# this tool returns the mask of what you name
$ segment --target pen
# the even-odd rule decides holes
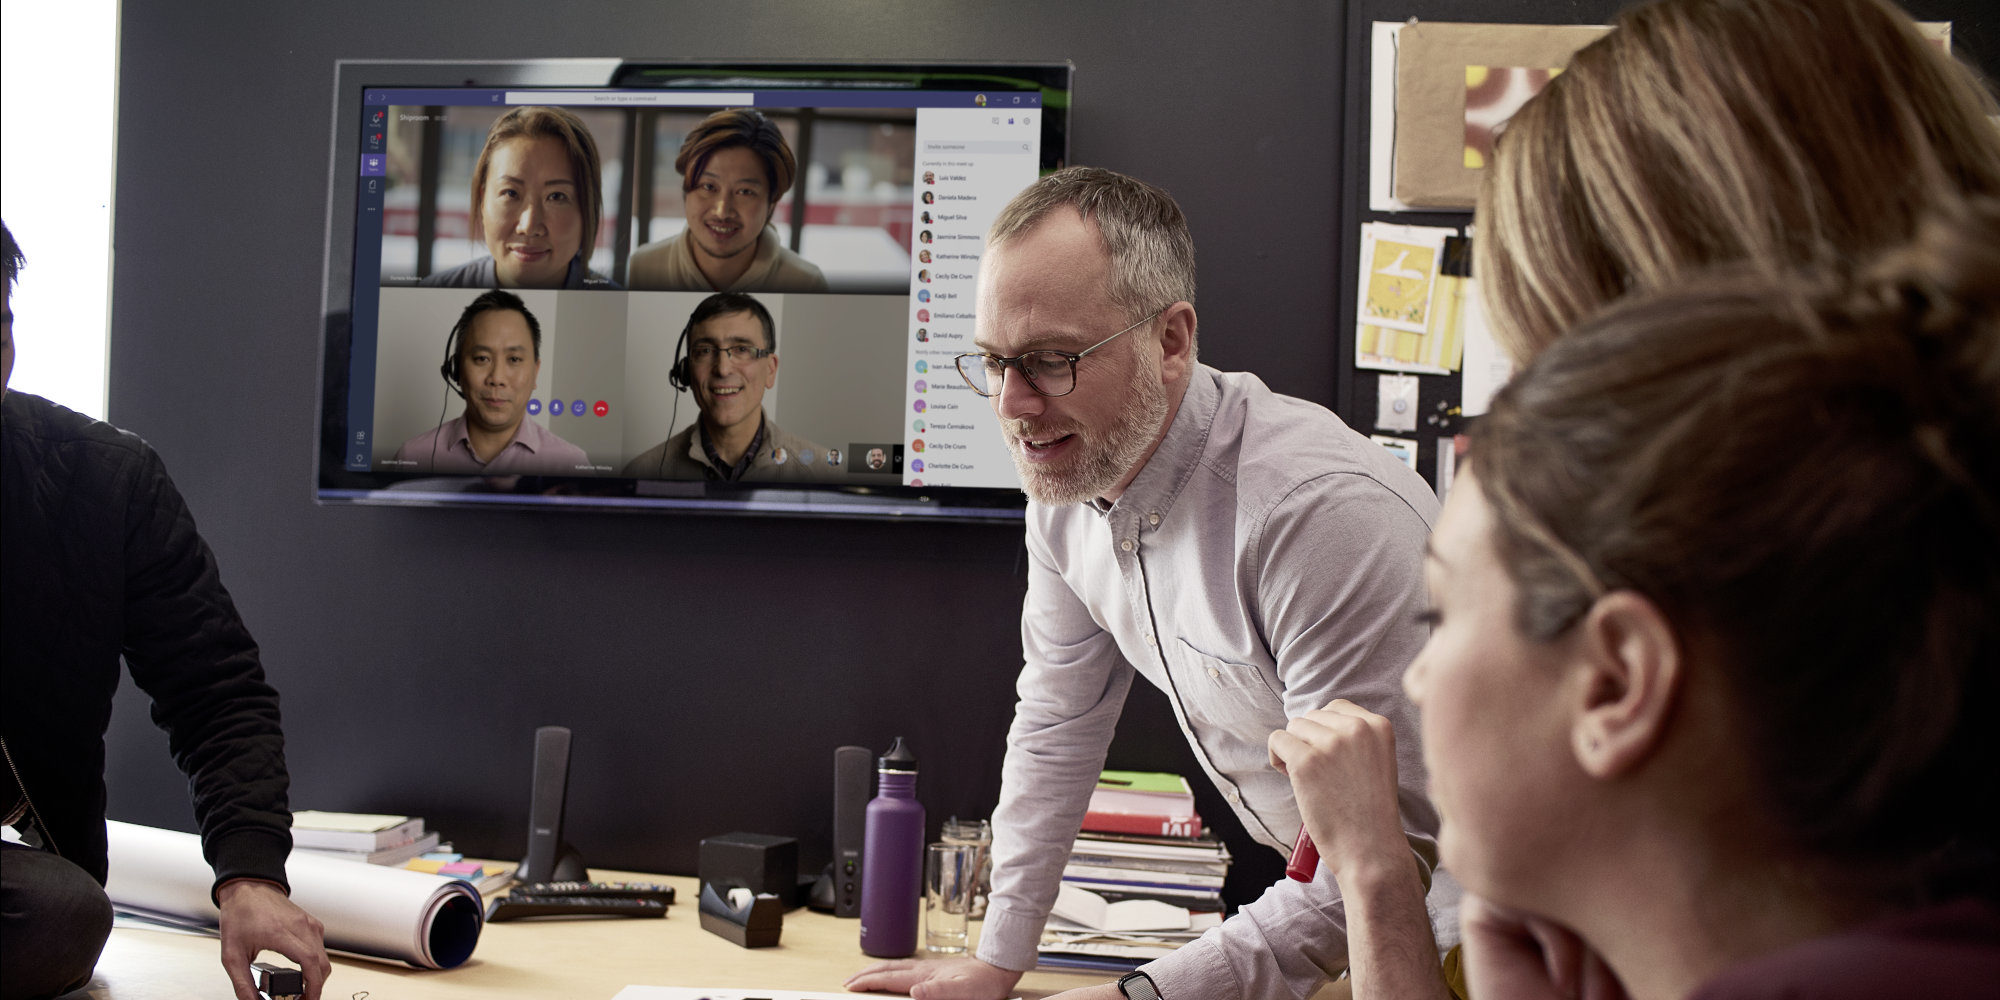
[[[1286,875],[1293,880],[1301,882],[1312,882],[1319,864],[1319,853],[1306,828],[1302,826],[1297,838],[1286,869]]]

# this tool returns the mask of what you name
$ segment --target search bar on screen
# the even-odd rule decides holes
[[[525,91],[504,93],[505,102],[510,105],[626,106],[746,106],[755,103],[752,92],[679,92]]]
[[[1009,154],[1024,155],[1031,152],[1031,143],[1019,140],[928,140],[923,143],[922,152],[927,155],[947,155],[955,153],[976,154]]]

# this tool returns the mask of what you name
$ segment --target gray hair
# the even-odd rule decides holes
[[[1038,225],[1056,208],[1069,205],[1085,220],[1093,221],[1111,263],[1109,297],[1135,319],[1180,301],[1195,303],[1196,277],[1194,245],[1184,214],[1167,191],[1122,174],[1101,168],[1076,166],[1052,172],[1021,192],[1002,211],[987,234],[987,250],[994,250]]]

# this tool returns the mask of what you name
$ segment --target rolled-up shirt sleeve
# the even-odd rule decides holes
[[[1134,675],[1115,642],[1052,566],[1051,552],[1037,531],[1028,532],[1030,579],[1022,617],[1024,667],[1017,684],[1018,704],[1008,738],[999,804],[995,813],[993,891],[981,935],[979,958],[1004,969],[1025,970],[1034,967],[1039,939]]]

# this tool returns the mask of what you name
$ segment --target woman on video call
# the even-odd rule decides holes
[[[567,110],[554,107],[529,106],[512,109],[493,123],[473,171],[470,226],[486,246],[486,256],[424,278],[421,286],[472,288],[616,289],[615,282],[587,270],[602,215],[600,156],[594,139],[581,120]]]

